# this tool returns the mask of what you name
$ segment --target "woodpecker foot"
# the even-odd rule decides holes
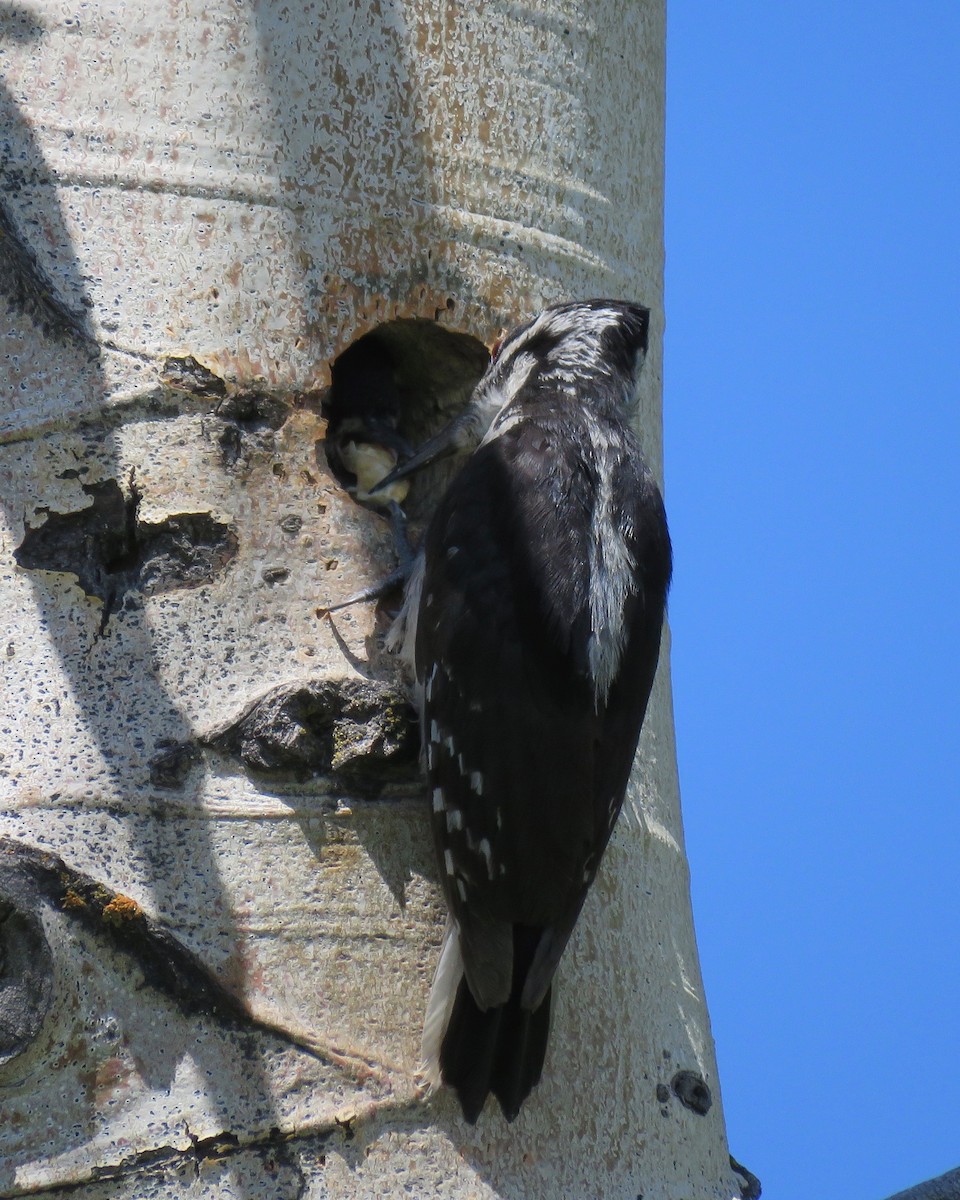
[[[318,607],[316,611],[317,618],[323,618],[332,613],[360,603],[378,600],[405,583],[410,570],[400,567],[381,580],[355,593],[343,600],[333,604]]]
[[[415,555],[409,540],[407,516],[398,502],[391,500],[387,506],[396,555],[398,560],[398,567],[386,577],[364,588],[341,601],[334,604],[318,607],[316,612],[317,618],[323,618],[334,612],[360,603],[379,600],[405,584],[411,573],[415,559]]]
[[[407,516],[401,505],[392,499],[387,506],[389,514],[391,528],[398,565],[398,570],[402,571],[404,580],[408,577],[412,569],[415,557],[415,553],[409,539]]]

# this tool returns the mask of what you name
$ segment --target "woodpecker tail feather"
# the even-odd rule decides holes
[[[424,1030],[422,1077],[432,1088],[444,1082],[456,1092],[466,1121],[475,1124],[490,1092],[495,1095],[508,1122],[515,1119],[522,1104],[541,1077],[549,1034],[551,989],[533,1012],[522,1007],[520,1002],[533,943],[515,928],[513,989],[506,1004],[483,1011],[479,1008],[464,977],[457,930],[450,922],[430,998]]]
[[[549,988],[537,1009],[531,1012],[521,1007],[518,988],[503,1009],[498,1038],[497,1057],[491,1087],[507,1120],[512,1121],[516,1118],[523,1103],[540,1080],[544,1064],[550,1029],[551,994]]]
[[[421,1044],[421,1062],[418,1074],[422,1082],[432,1091],[441,1086],[440,1051],[441,1045],[455,1001],[459,982],[463,979],[464,972],[459,933],[452,919],[448,917],[440,958],[436,970],[428,1001]]]

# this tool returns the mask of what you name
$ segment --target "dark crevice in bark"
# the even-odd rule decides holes
[[[125,491],[114,478],[80,486],[92,502],[81,510],[65,513],[43,508],[47,520],[28,529],[13,555],[20,568],[74,574],[83,593],[104,602],[103,626],[132,590],[152,595],[180,588],[198,587],[215,579],[238,554],[238,539],[232,527],[206,512],[177,513],[156,522],[141,521],[138,514],[142,496],[132,473]]]

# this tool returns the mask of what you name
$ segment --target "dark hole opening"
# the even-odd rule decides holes
[[[383,474],[447,423],[466,403],[489,361],[489,351],[475,336],[442,327],[429,319],[397,319],[381,325],[351,343],[333,362],[331,387],[322,405],[328,424],[324,449],[329,467],[342,486],[362,502],[365,494],[357,475],[365,475],[371,461],[383,465]],[[439,463],[414,477],[403,505],[411,521],[421,521],[432,510],[459,464]],[[358,446],[365,457],[358,461]]]

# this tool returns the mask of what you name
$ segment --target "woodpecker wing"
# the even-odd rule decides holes
[[[423,689],[423,732],[435,839],[446,898],[460,929],[465,975],[481,1010],[507,1002],[516,970],[527,975],[523,1004],[529,1009],[542,999],[576,919],[620,806],[657,660],[669,557],[667,541],[666,576],[656,587],[644,581],[646,542],[663,511],[632,436],[620,427],[598,440],[587,427],[571,438],[570,424],[584,416],[564,411],[564,431],[545,413],[507,423],[470,458],[442,500],[427,532],[425,573],[416,635],[416,666]],[[607,515],[628,550],[612,594],[620,598],[612,616],[625,624],[611,686],[599,701],[591,671],[591,539],[596,537],[600,472],[616,484]],[[525,962],[514,962],[515,933],[533,948]]]
[[[529,969],[521,998],[524,1008],[535,1008],[549,987],[621,809],[657,667],[666,599],[672,567],[672,555],[662,498],[641,458],[632,456],[611,467],[615,495],[621,498],[622,510],[616,520],[628,531],[627,540],[635,566],[634,587],[624,600],[623,621],[627,632],[620,663],[600,712],[600,725],[593,762],[592,797],[596,841],[594,851],[585,868],[583,889],[571,899],[570,907],[544,931]]]

